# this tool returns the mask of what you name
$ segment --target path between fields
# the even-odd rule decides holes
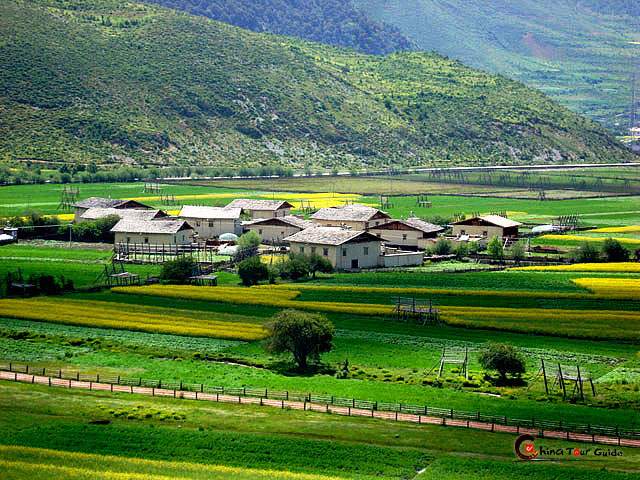
[[[517,434],[530,434],[542,437],[562,439],[631,447],[640,447],[640,440],[608,437],[594,435],[555,431],[544,431],[537,429],[495,424],[477,421],[450,419],[423,415],[337,406],[298,401],[268,399],[257,397],[248,397],[220,394],[215,394],[145,387],[74,380],[4,371],[0,371],[0,379],[5,380],[60,387],[109,392],[139,394],[157,396],[228,403],[247,404],[335,414],[349,416],[356,416],[423,424],[461,427],[494,432]]]

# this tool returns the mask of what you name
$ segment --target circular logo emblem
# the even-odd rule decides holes
[[[514,445],[516,454],[522,459],[527,460],[531,460],[539,454],[539,450],[535,450],[534,444],[533,443],[535,439],[532,435],[528,434],[524,434],[519,436],[516,440]],[[521,449],[524,442],[524,454]]]

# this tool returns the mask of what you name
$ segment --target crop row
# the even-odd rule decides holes
[[[640,273],[640,263],[636,262],[614,262],[610,263],[581,263],[566,265],[552,265],[548,266],[542,265],[522,267],[513,267],[508,270],[523,271],[552,271],[575,272],[611,272],[634,273]]]
[[[158,479],[160,474],[164,478],[174,477],[203,478],[258,479],[307,480],[338,480],[337,477],[261,469],[243,468],[219,465],[209,465],[197,463],[173,462],[74,452],[15,446],[0,446],[0,468],[11,477],[20,478],[88,478],[106,479],[135,478],[139,480],[149,480]]]
[[[580,278],[571,280],[577,285],[593,292],[600,297],[614,299],[627,299],[640,300],[640,279],[618,278],[610,278],[603,277],[599,278]]]
[[[112,289],[113,292],[140,295],[159,296],[163,297],[222,302],[236,304],[257,305],[281,308],[294,308],[317,311],[369,315],[386,315],[393,313],[393,307],[389,305],[384,305],[357,303],[323,302],[313,301],[305,302],[292,300],[301,292],[288,288],[277,288],[273,286],[266,286],[262,288],[177,286],[160,286],[153,285],[138,287],[119,287]]]
[[[587,233],[636,233],[636,232],[640,233],[640,225],[629,225],[631,226],[613,227],[608,227],[589,230],[588,229]]]
[[[409,287],[396,288],[398,287],[342,286],[308,285],[293,285],[283,284],[281,285],[264,285],[253,287],[257,289],[282,290],[331,292],[338,294],[341,292],[358,293],[375,293],[392,294],[400,296],[407,295],[419,295],[423,296],[434,295],[458,295],[475,296],[506,297],[551,298],[561,298],[576,299],[593,298],[593,295],[589,293],[577,293],[530,291],[486,290],[431,288]]]
[[[215,320],[209,312],[190,312],[192,316],[181,315],[181,310],[161,309],[162,314],[155,309],[148,307],[125,305],[119,305],[107,302],[81,300],[59,299],[52,300],[43,296],[29,299],[5,299],[0,301],[0,316],[65,324],[171,334],[247,340],[256,340],[264,337],[266,332],[261,325],[246,323]]]
[[[245,343],[241,341],[200,337],[191,337],[175,335],[100,328],[32,321],[20,319],[5,318],[0,321],[0,331],[26,332],[51,336],[60,336],[68,338],[100,339],[121,344],[204,352],[211,352],[220,351]],[[22,342],[26,345],[32,346],[33,350],[47,346],[52,346],[52,344],[41,344]],[[35,352],[25,354],[21,360],[32,360]],[[5,355],[0,355],[3,358],[10,358]]]
[[[547,240],[574,241],[589,242],[603,242],[610,237],[595,237],[574,235],[554,234],[548,234],[540,237],[538,239]],[[621,243],[632,244],[640,244],[640,239],[626,238],[613,238]]]
[[[625,340],[640,341],[640,314],[626,311],[594,310],[525,309],[494,308],[474,307],[442,307],[442,317],[447,323],[453,325],[530,333],[537,333],[582,338]]]

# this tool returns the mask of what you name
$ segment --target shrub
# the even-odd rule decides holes
[[[512,246],[510,250],[511,258],[517,263],[521,263],[519,262],[526,258],[526,254],[524,246],[521,242],[517,242],[512,245]]]
[[[259,257],[249,257],[238,264],[238,274],[244,286],[248,286],[255,285],[261,281],[269,279],[269,268],[263,263],[262,263]]]
[[[489,348],[479,356],[479,363],[486,369],[498,371],[501,380],[506,382],[507,374],[520,375],[526,371],[525,361],[521,354],[511,345],[501,344],[492,344]]]
[[[58,295],[62,293],[63,288],[61,284],[60,285],[53,275],[45,274],[32,274],[29,278],[29,283],[35,285],[39,292],[45,295]]]
[[[434,253],[437,255],[447,255],[451,253],[452,249],[451,243],[445,238],[439,238],[434,247]]]
[[[468,255],[469,251],[469,246],[467,242],[458,242],[457,246],[455,247],[454,252],[456,255],[457,259],[462,259],[466,257]]]
[[[109,215],[94,221],[77,223],[72,226],[72,234],[74,239],[78,241],[91,242],[113,242],[114,238],[114,234],[110,231],[121,218],[117,215]],[[63,235],[68,234],[68,227],[60,227],[60,234]]]
[[[619,241],[612,238],[607,238],[604,242],[602,246],[602,256],[609,262],[624,262],[629,260],[630,253]]]
[[[266,351],[279,354],[287,352],[292,353],[295,361],[301,369],[306,368],[308,359],[318,360],[321,353],[329,352],[333,346],[334,327],[324,315],[304,312],[292,309],[287,309],[278,313],[266,327],[269,333],[264,344]]]
[[[495,260],[500,260],[504,259],[504,250],[502,242],[500,238],[495,235],[489,242],[487,246],[487,250],[490,257]]]
[[[260,237],[255,231],[249,231],[244,234],[238,238],[237,244],[239,245],[240,249],[250,249],[257,248],[260,244]]]
[[[193,274],[196,264],[192,258],[187,256],[183,256],[165,263],[162,268],[160,278],[171,283],[183,284],[188,283],[189,279]]]
[[[283,279],[291,279],[296,281],[304,277],[308,276],[309,272],[307,265],[302,261],[297,258],[290,258],[281,265],[280,270],[280,274]]]
[[[571,260],[581,263],[585,263],[594,262],[600,260],[600,254],[596,247],[590,242],[585,242],[570,254]]]

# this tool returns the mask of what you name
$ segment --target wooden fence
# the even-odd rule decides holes
[[[198,399],[198,394],[215,395],[218,402],[218,395],[237,398],[237,403],[260,403],[273,400],[281,402],[284,408],[286,402],[296,402],[305,404],[326,406],[325,411],[329,411],[331,407],[349,409],[347,414],[351,415],[351,409],[369,412],[367,416],[390,419],[400,420],[405,416],[413,416],[415,423],[422,423],[421,417],[441,419],[443,425],[449,420],[449,425],[464,426],[471,428],[481,428],[471,424],[475,423],[490,426],[492,431],[500,431],[518,433],[521,429],[534,430],[537,435],[544,436],[544,432],[564,433],[561,438],[598,442],[597,437],[615,439],[617,445],[623,445],[622,439],[630,440],[629,446],[640,446],[640,430],[622,426],[606,426],[531,418],[527,419],[513,418],[506,415],[491,415],[483,413],[420,405],[374,401],[298,392],[272,390],[262,387],[241,387],[233,388],[178,381],[170,381],[97,374],[84,374],[72,371],[5,362],[0,364],[0,371],[10,372],[17,374],[31,375],[31,381],[35,383],[35,377],[49,378],[49,385],[53,385],[51,378],[66,380],[70,388],[73,382],[85,382],[90,389],[93,383],[112,386],[113,391],[129,391],[136,394],[135,387],[151,389],[151,394],[155,394],[155,389],[162,390],[162,396],[186,397]],[[241,398],[250,399],[258,399],[258,402],[242,402]],[[114,386],[130,387],[124,390]],[[375,412],[387,412],[383,416]]]

